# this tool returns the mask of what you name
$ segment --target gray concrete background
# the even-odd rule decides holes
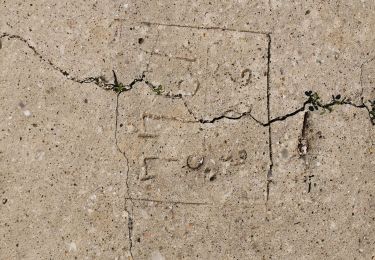
[[[375,127],[375,1],[281,1],[277,0],[235,1],[33,1],[3,0],[0,7],[0,259],[357,259],[375,259]]]

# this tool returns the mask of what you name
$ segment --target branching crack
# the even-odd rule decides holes
[[[247,111],[243,113],[238,113],[231,110],[225,112],[211,119],[205,118],[207,117],[197,118],[189,107],[184,97],[191,97],[195,96],[199,88],[199,85],[194,92],[186,95],[180,93],[174,94],[170,92],[164,93],[160,89],[162,85],[156,85],[147,80],[145,76],[147,70],[142,72],[140,76],[134,79],[130,83],[125,84],[118,81],[116,73],[113,71],[114,82],[110,82],[103,76],[80,78],[73,76],[68,72],[58,66],[48,59],[42,56],[30,42],[21,36],[7,33],[0,34],[0,39],[5,38],[18,40],[26,44],[41,61],[49,64],[52,68],[60,73],[69,80],[81,84],[92,83],[106,90],[112,90],[118,94],[124,92],[132,90],[137,83],[144,82],[155,94],[166,98],[177,99],[182,99],[189,113],[195,118],[197,122],[204,124],[209,123],[214,123],[223,119],[227,119],[238,120],[246,116],[250,117],[259,124],[266,127],[271,126],[274,122],[283,121],[290,117],[294,116],[306,110],[307,105],[312,105],[314,100],[310,98],[303,103],[303,105],[294,111],[271,119],[270,114],[270,74],[271,52],[271,34],[260,32],[268,36],[267,74],[267,115],[268,119],[266,123],[264,123],[252,116],[251,111]],[[349,105],[367,110],[372,124],[375,124],[375,101],[368,101],[370,105],[366,106],[363,101],[360,105],[351,102],[349,98],[339,102],[335,100],[326,104],[318,103],[317,106],[329,111],[333,106],[340,105]],[[228,115],[232,113],[237,115]],[[213,29],[221,29],[219,28],[210,28]]]
[[[128,224],[130,247],[130,255],[133,244],[132,237],[133,225],[133,199],[130,198],[129,191],[129,161],[124,151],[119,148],[117,137],[118,118],[119,98],[120,94],[131,90],[139,83],[143,82],[157,95],[166,98],[177,99],[181,99],[188,113],[194,118],[195,122],[202,124],[212,124],[224,119],[235,120],[239,120],[246,117],[251,117],[257,124],[268,128],[269,136],[269,152],[270,164],[267,176],[267,186],[266,194],[268,201],[269,195],[269,187],[272,180],[273,159],[272,148],[272,124],[281,121],[283,121],[307,110],[313,111],[317,110],[330,111],[336,106],[343,105],[348,105],[360,109],[367,110],[370,121],[375,126],[375,100],[369,100],[365,103],[362,96],[361,104],[356,104],[347,98],[343,98],[339,95],[333,96],[331,101],[327,103],[323,103],[318,94],[311,91],[304,92],[308,98],[300,107],[293,111],[284,115],[273,118],[271,118],[270,107],[271,102],[270,100],[271,92],[270,86],[271,80],[270,76],[271,70],[271,34],[267,32],[243,31],[244,32],[263,34],[267,36],[268,41],[267,60],[267,69],[266,73],[267,81],[267,122],[263,122],[255,118],[251,113],[251,109],[245,112],[240,113],[233,110],[228,110],[221,114],[210,119],[206,117],[197,117],[186,101],[185,97],[192,97],[196,95],[199,89],[199,83],[193,93],[185,94],[168,92],[164,94],[164,88],[160,85],[156,85],[149,81],[145,76],[148,71],[149,63],[146,70],[142,72],[140,76],[134,79],[128,84],[120,83],[114,70],[113,73],[113,82],[109,81],[103,76],[80,78],[73,76],[67,71],[61,68],[45,57],[26,39],[21,36],[7,33],[0,34],[0,49],[2,48],[1,39],[6,38],[20,41],[27,45],[30,50],[42,61],[69,80],[81,84],[85,84],[92,83],[105,90],[110,90],[116,93],[116,116],[115,140],[117,149],[124,157],[126,161],[126,181],[127,195],[126,202],[130,200],[130,206],[125,208],[128,214]],[[143,24],[181,27],[210,30],[220,30],[237,31],[237,30],[213,27],[206,27],[164,24],[143,22]],[[362,82],[362,65],[361,70],[361,86]]]
[[[322,102],[317,92],[306,91],[305,94],[309,97],[303,104],[303,105],[294,111],[282,116],[277,117],[270,120],[266,123],[261,124],[264,126],[268,126],[274,123],[279,121],[283,121],[300,113],[306,111],[307,106],[310,111],[322,109],[323,113],[327,111],[331,112],[335,106],[344,105],[348,105],[360,109],[364,109],[368,112],[370,121],[371,121],[372,125],[375,125],[375,101],[368,100],[369,106],[366,105],[362,98],[361,104],[356,104],[352,102],[349,98],[342,98],[341,100],[341,95],[332,96],[332,100],[327,103],[322,103]]]
[[[182,99],[185,107],[187,111],[194,119],[196,123],[207,124],[213,124],[224,119],[235,120],[239,120],[245,117],[249,117],[253,119],[256,123],[264,127],[268,127],[277,122],[284,121],[302,112],[311,111],[311,109],[317,110],[322,109],[324,114],[327,111],[331,112],[335,106],[346,105],[361,109],[365,109],[369,113],[369,118],[372,124],[375,125],[375,101],[368,100],[369,106],[368,106],[363,102],[360,104],[356,104],[352,102],[349,98],[345,98],[341,100],[333,99],[327,103],[323,103],[318,97],[319,101],[315,100],[313,97],[309,97],[302,105],[302,106],[291,112],[281,116],[276,117],[271,119],[265,123],[259,120],[253,116],[250,109],[244,112],[240,113],[232,109],[226,111],[219,115],[215,116],[211,118],[204,116],[200,118],[194,113],[187,103],[183,96],[179,95],[164,95],[164,97],[175,99]],[[314,96],[319,94],[313,93]]]

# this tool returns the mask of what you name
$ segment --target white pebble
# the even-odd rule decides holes
[[[23,114],[27,117],[31,116],[31,112],[29,110],[25,110],[24,109]]]

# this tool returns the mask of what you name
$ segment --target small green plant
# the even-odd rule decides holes
[[[119,94],[120,93],[124,92],[125,91],[129,90],[129,86],[127,86],[122,83],[118,81],[117,76],[114,70],[113,69],[114,84],[112,86],[112,90]]]
[[[330,113],[333,109],[333,106],[338,105],[346,104],[350,103],[346,98],[342,98],[340,94],[334,95],[332,95],[332,101],[326,104],[323,104],[320,97],[317,92],[310,91],[306,91],[305,94],[308,98],[308,99],[305,103],[310,111],[319,110],[319,108],[323,109],[323,114],[327,109]]]
[[[112,88],[112,90],[116,92],[116,93],[120,93],[126,90],[126,86],[121,83],[117,83],[117,84],[115,83]]]
[[[361,108],[366,108],[369,113],[369,116],[372,124],[375,125],[375,100],[371,101],[372,100],[369,101],[370,105],[370,107],[368,107],[363,103],[359,105],[356,105],[352,103],[350,99],[345,98],[342,98],[340,94],[334,95],[332,95],[332,99],[329,103],[323,104],[320,97],[319,97],[318,93],[311,91],[305,91],[305,95],[309,98],[305,101],[304,105],[304,109],[307,106],[310,111],[313,111],[321,109],[323,110],[322,113],[323,113],[328,110],[330,112],[332,111],[334,106],[337,105],[343,105],[345,104],[350,105]]]
[[[157,95],[161,95],[164,91],[164,90],[162,86],[163,85],[158,85],[160,86],[152,86],[152,91],[156,93]]]

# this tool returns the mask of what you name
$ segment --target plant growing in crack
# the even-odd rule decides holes
[[[161,95],[164,91],[164,90],[162,85],[157,85],[159,86],[152,86],[152,90],[155,94],[156,92],[156,95]]]
[[[319,108],[323,109],[323,114],[327,109],[330,113],[333,109],[333,106],[337,105],[350,104],[352,103],[345,97],[342,98],[340,94],[334,95],[332,95],[332,99],[330,103],[323,104],[320,97],[317,92],[310,91],[306,91],[304,95],[308,96],[308,100],[305,103],[310,111],[319,110]]]
[[[119,84],[114,84],[112,88],[112,90],[119,94],[119,93],[123,92],[127,90],[125,85],[121,84],[123,83],[117,83]]]
[[[368,109],[370,116],[370,118],[373,124],[375,124],[375,98],[374,100],[370,101],[372,100],[368,101],[370,102],[371,109]]]
[[[114,83],[112,84],[107,83],[107,85],[110,85],[111,87],[110,89],[114,91],[119,94],[125,91],[128,91],[132,89],[137,82],[145,82],[151,89],[157,95],[161,95],[164,93],[164,89],[162,85],[155,85],[146,80],[145,81],[145,76],[143,72],[142,75],[142,76],[133,80],[129,85],[126,85],[118,81],[117,76],[114,70],[113,71]]]
[[[322,103],[321,99],[317,92],[310,91],[306,91],[305,94],[308,98],[309,99],[304,102],[304,106],[298,110],[303,111],[307,105],[310,111],[320,110],[319,109],[323,109],[322,114],[326,111],[332,112],[334,106],[337,105],[350,105],[359,108],[363,108],[367,110],[369,114],[370,120],[373,125],[375,125],[375,100],[369,100],[370,106],[370,107],[366,106],[362,100],[362,104],[355,104],[349,99],[345,97],[342,98],[340,94],[334,95],[332,95],[332,98],[330,102],[326,104]]]
[[[122,83],[118,81],[117,76],[114,70],[112,71],[113,73],[114,79],[114,83],[112,87],[112,90],[119,94],[130,89],[129,86],[127,86]]]
[[[164,89],[162,85],[155,85],[147,80],[145,80],[146,85],[157,95],[162,95],[164,93]]]

